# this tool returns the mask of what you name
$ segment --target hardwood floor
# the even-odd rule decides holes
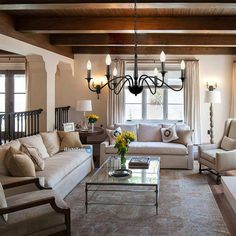
[[[231,207],[228,202],[224,195],[223,190],[222,184],[217,185],[216,182],[215,177],[214,175],[210,173],[205,172],[202,174],[206,174],[208,181],[209,184],[216,201],[223,216],[225,222],[231,235],[233,236],[236,235],[236,215]],[[225,174],[231,176],[233,175],[236,176],[236,171],[230,171]]]

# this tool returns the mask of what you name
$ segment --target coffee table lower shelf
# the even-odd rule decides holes
[[[155,206],[156,214],[157,216],[158,212],[159,192],[159,184],[133,184],[135,185],[128,184],[108,183],[91,183],[87,182],[85,188],[85,201],[86,215],[88,212],[88,206],[91,205],[124,205],[143,206]],[[88,192],[107,192],[111,192],[151,192],[155,193],[155,203],[136,204],[137,203],[118,203],[98,202],[89,202],[88,199]],[[93,186],[116,186],[129,187],[129,189],[90,189],[88,188]],[[144,187],[144,186],[152,188],[155,188],[151,190],[135,189],[130,189],[131,186],[140,187]]]

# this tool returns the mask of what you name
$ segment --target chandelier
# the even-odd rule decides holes
[[[165,80],[166,75],[167,71],[165,69],[165,63],[166,57],[164,52],[162,51],[160,55],[161,66],[160,75],[161,73],[161,78],[158,77],[158,70],[155,66],[153,75],[148,75],[144,74],[140,76],[138,74],[138,56],[137,49],[138,45],[137,41],[138,37],[137,30],[137,0],[135,0],[134,5],[134,43],[135,41],[134,48],[134,72],[133,76],[127,75],[117,76],[118,73],[116,67],[115,67],[111,76],[110,69],[112,60],[109,54],[106,57],[106,77],[107,81],[104,85],[103,83],[95,85],[94,81],[91,85],[92,78],[91,73],[92,65],[90,59],[87,63],[87,78],[85,78],[88,83],[88,87],[90,91],[95,92],[99,95],[102,89],[106,86],[111,90],[117,95],[119,94],[127,82],[129,91],[136,96],[143,91],[144,86],[147,86],[152,94],[154,95],[158,88],[165,86],[175,91],[179,91],[183,89],[183,84],[185,77],[185,63],[183,59],[180,64],[181,72],[181,76],[179,79],[181,80],[181,84],[179,88],[169,85]]]

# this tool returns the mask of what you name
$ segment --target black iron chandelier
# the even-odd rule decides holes
[[[162,51],[160,55],[161,66],[160,75],[161,73],[161,78],[158,77],[158,71],[157,66],[154,70],[154,75],[150,76],[145,74],[138,76],[138,65],[137,40],[138,36],[137,31],[137,0],[135,0],[134,5],[134,39],[135,43],[134,48],[134,73],[133,77],[129,75],[117,76],[117,71],[116,66],[113,71],[113,75],[111,75],[110,70],[112,60],[109,54],[106,57],[106,75],[107,82],[104,84],[95,84],[94,82],[91,84],[92,79],[91,74],[92,65],[90,59],[87,63],[87,78],[84,78],[87,80],[90,91],[95,92],[99,95],[102,89],[106,86],[111,90],[113,90],[117,96],[121,91],[127,82],[129,91],[136,96],[142,92],[145,85],[149,88],[150,92],[154,95],[159,87],[165,86],[175,91],[179,91],[183,89],[183,84],[185,77],[185,63],[183,59],[180,64],[181,72],[181,76],[179,79],[181,80],[181,84],[179,88],[174,87],[165,82],[165,76],[167,72],[165,69],[165,53]]]

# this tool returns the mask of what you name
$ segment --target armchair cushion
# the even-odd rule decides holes
[[[236,140],[228,137],[226,136],[225,135],[221,143],[221,148],[227,151],[230,151],[236,149]]]
[[[65,218],[64,214],[58,213],[48,204],[45,205],[39,206],[15,212],[8,214],[8,220],[7,224],[0,224],[0,235],[8,236],[15,235],[29,235],[33,234],[42,235],[46,235],[55,233],[59,231],[65,230],[66,226],[65,225]],[[37,191],[20,194],[15,195],[7,198],[8,206],[13,206],[39,200],[50,197],[55,197],[57,206],[64,209],[68,209],[67,204],[63,200],[59,199],[53,190],[40,190],[42,191]],[[50,229],[55,231],[51,231],[46,233],[45,231]]]
[[[35,168],[34,164],[30,158],[29,156],[22,152],[17,150],[12,147],[10,147],[5,157],[4,162],[8,170],[12,176],[19,177],[34,177],[36,176],[35,172]]]
[[[229,133],[228,132],[228,137],[236,140],[236,120],[232,120],[230,124]]]
[[[0,185],[0,208],[4,208],[7,207],[7,204],[3,188],[1,182]],[[0,223],[5,222],[3,223],[7,222],[8,218],[8,214],[2,214],[4,215],[0,215]]]

